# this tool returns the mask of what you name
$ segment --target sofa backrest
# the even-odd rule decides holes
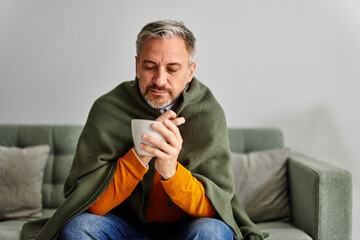
[[[5,146],[16,146],[22,148],[32,146],[45,144],[49,145],[51,149],[46,167],[45,168],[43,186],[43,208],[57,208],[64,201],[63,192],[63,188],[65,180],[70,169],[75,152],[77,142],[82,130],[83,126],[65,125],[0,125],[0,145]],[[231,151],[235,152],[244,153],[253,151],[270,149],[283,147],[283,137],[280,130],[271,128],[230,128],[228,132],[229,133],[230,147]]]
[[[0,145],[5,146],[16,146],[21,148],[38,145],[46,144],[50,146],[50,154],[45,168],[42,192],[43,196],[43,208],[57,208],[64,201],[63,192],[63,188],[65,180],[70,169],[78,139],[82,130],[82,126],[75,126],[65,125],[61,126],[31,125],[0,125]]]
[[[280,129],[274,128],[229,128],[228,132],[230,144],[230,148],[232,152],[242,153],[246,153],[254,151],[266,150],[270,149],[283,148],[284,146],[283,135]]]

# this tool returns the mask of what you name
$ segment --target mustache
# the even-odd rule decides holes
[[[150,86],[147,86],[146,89],[146,93],[147,93],[151,90],[167,91],[168,92],[171,94],[172,94],[173,90],[169,88],[164,87],[160,87],[154,84]]]

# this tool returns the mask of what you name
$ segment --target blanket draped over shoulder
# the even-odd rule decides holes
[[[140,95],[137,77],[135,80],[122,83],[111,91],[97,99],[91,109],[86,123],[79,139],[72,167],[65,183],[64,192],[66,200],[57,210],[52,218],[30,222],[24,225],[22,235],[23,239],[56,239],[67,222],[87,209],[106,189],[112,180],[116,169],[118,159],[126,154],[133,146],[131,131],[131,119],[155,119],[160,115],[160,111],[151,108]],[[232,172],[226,122],[223,110],[207,87],[194,78],[181,95],[176,110],[177,115],[185,118],[186,122],[179,127],[183,140],[183,147],[177,160],[190,171],[194,177],[203,183],[206,193],[221,219],[233,230],[235,239],[264,239],[256,225],[252,223],[245,211],[234,196],[234,184]],[[123,203],[142,221],[146,222],[147,203],[155,171],[150,169],[128,199]]]

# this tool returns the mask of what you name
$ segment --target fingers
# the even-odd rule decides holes
[[[177,156],[179,153],[182,147],[183,139],[182,140],[181,134],[177,126],[171,121],[167,119],[165,119],[164,124],[159,124],[155,123],[152,125],[153,129],[160,133],[165,139],[165,141],[161,139],[154,137],[145,134],[142,136],[144,141],[149,143],[155,147],[152,147],[148,145],[146,145],[146,150],[145,148],[142,150],[152,153],[158,157],[160,157],[160,155],[156,154],[152,151],[155,151],[156,148],[161,150],[162,152],[167,154],[171,156]],[[162,154],[161,155],[161,157],[165,157]],[[153,148],[151,151],[149,150]]]
[[[178,126],[185,123],[185,118],[182,117],[176,118],[176,114],[174,111],[168,110],[154,121],[159,121],[164,124],[153,123],[152,128],[163,136],[165,140],[160,139],[144,134],[142,137],[146,143],[140,146],[141,149],[154,155],[159,158],[168,159],[177,159],[182,147],[183,140]]]
[[[158,132],[165,138],[166,142],[170,144],[172,146],[177,148],[182,145],[182,139],[181,134],[178,127],[171,121],[167,119],[166,119],[163,124],[163,125],[160,124],[156,124],[156,123],[152,125],[152,128]]]
[[[185,118],[182,117],[176,118],[176,113],[174,111],[170,110],[169,110],[165,112],[165,113],[161,115],[156,119],[154,120],[157,121],[163,122],[167,119],[171,120],[176,126],[179,126],[185,123]]]
[[[175,174],[176,170],[177,163],[178,157],[182,148],[183,140],[180,131],[178,127],[179,126],[185,123],[185,118],[181,117],[177,117],[174,111],[169,110],[157,118],[156,121],[162,122],[164,124],[156,123],[156,122],[152,124],[152,128],[163,136],[165,140],[156,138],[145,134],[142,137],[145,143],[140,145],[141,149],[152,154],[157,157],[155,164],[155,168],[158,173],[166,179],[170,178]]]
[[[185,123],[185,118],[183,117],[178,117],[180,118],[176,118],[173,120],[171,121],[177,126],[179,126]]]
[[[155,120],[157,121],[164,122],[165,119],[169,119],[172,120],[176,118],[176,113],[174,111],[170,110],[167,111],[161,115],[156,119]]]
[[[166,158],[167,156],[167,154],[158,148],[150,146],[146,144],[142,144],[142,142],[139,146],[142,150],[147,152],[157,157],[158,158]],[[146,139],[145,137],[144,139]]]
[[[182,139],[180,131],[176,124],[172,121],[168,120],[165,120],[164,123],[165,126],[167,128],[160,128],[158,127],[160,129],[159,132],[162,133],[163,131],[165,135],[166,133],[164,131],[168,130],[170,130],[170,134],[168,133],[167,135],[169,138],[170,139],[166,138],[170,143],[172,143],[171,140],[172,135],[175,135],[176,140],[182,144]],[[185,120],[186,119],[182,118],[184,121],[185,123]],[[181,120],[180,118],[177,119]]]

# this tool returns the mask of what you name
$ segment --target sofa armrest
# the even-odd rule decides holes
[[[339,239],[346,240],[351,240],[352,218],[352,185],[351,174],[347,171],[317,160],[308,157],[298,153],[291,153],[288,163],[289,177],[289,184],[291,200],[293,222],[295,226],[303,230],[315,240]]]

